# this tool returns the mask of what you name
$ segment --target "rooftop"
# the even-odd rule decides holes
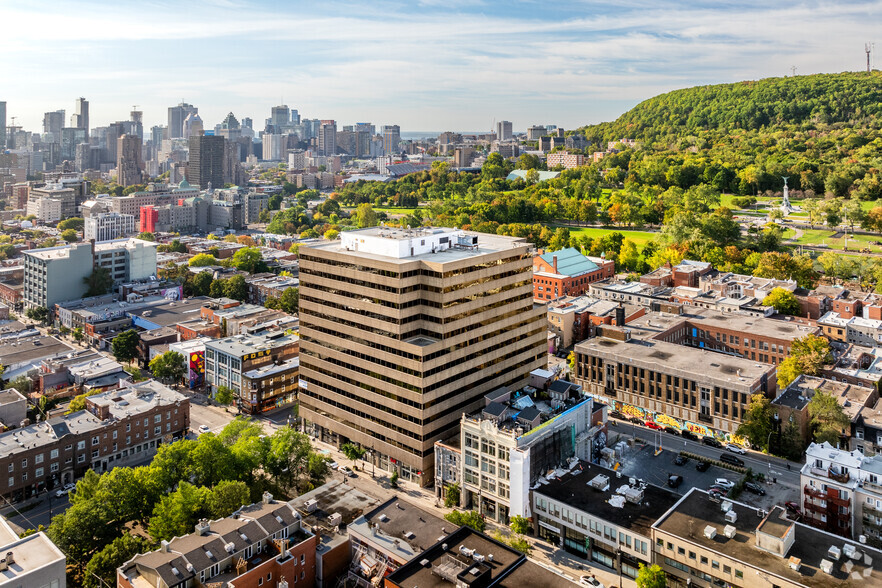
[[[586,256],[578,250],[574,248],[568,248],[553,252],[547,252],[539,257],[554,268],[555,258],[557,263],[557,274],[570,277],[574,277],[593,272],[597,270],[598,266]]]
[[[539,484],[532,492],[541,495],[583,512],[591,514],[624,528],[632,530],[646,537],[650,536],[650,527],[680,499],[679,495],[666,489],[654,485],[637,483],[631,488],[628,478],[616,479],[616,472],[588,462],[581,461],[565,475]],[[614,506],[609,499],[618,496],[625,496],[624,491],[628,488],[639,490],[641,499],[638,503],[625,500],[623,506]],[[609,480],[609,488],[603,491],[589,483],[599,475],[606,476]]]
[[[535,396],[535,389],[528,387],[522,391],[513,392],[506,388],[501,388],[485,395],[485,407],[465,417],[472,421],[494,420],[499,430],[508,431],[518,437],[532,430],[537,417],[541,417],[541,423],[545,423],[569,410],[592,400],[582,395],[582,387],[563,380],[557,380],[552,385],[550,397],[540,399]]]
[[[349,534],[355,533],[361,536],[360,540],[370,542],[402,563],[408,561],[444,537],[454,527],[450,523],[406,501],[392,498],[348,525]]]
[[[111,416],[121,420],[147,411],[158,406],[166,406],[186,400],[186,396],[154,380],[148,380],[138,383],[131,383],[126,387],[101,393],[88,397],[87,405],[105,406],[109,407]]]
[[[713,499],[703,490],[693,488],[665,515],[653,526],[659,530],[719,554],[723,560],[733,560],[737,571],[743,565],[744,585],[767,585],[776,583],[775,576],[811,588],[824,588],[853,578],[861,578],[868,586],[882,583],[882,552],[805,525],[787,520],[782,509],[776,506],[769,514],[742,503]],[[792,545],[780,556],[757,546],[758,528],[765,534],[779,538],[790,532],[791,526],[794,532]],[[853,545],[860,556],[853,559],[843,557],[832,562],[832,574],[821,570],[821,560],[831,560],[827,552],[832,545],[841,548],[844,544]],[[737,518],[734,522],[725,520],[721,504],[730,504]],[[798,558],[801,564],[798,572],[792,569],[789,562],[793,558]],[[709,525],[717,531],[711,539],[703,532]],[[724,531],[726,525],[735,528],[734,535],[728,539]]]
[[[321,529],[318,553],[322,553],[348,541],[348,535],[344,532],[335,532],[335,526],[344,529],[357,518],[378,505],[379,500],[360,491],[349,485],[337,480],[333,480],[305,494],[293,499],[289,502],[301,515],[304,526]],[[339,514],[341,518],[339,525],[330,523],[330,517],[335,514]]]
[[[202,305],[210,299],[207,297],[194,297],[179,301],[169,301],[146,308],[142,308],[129,312],[131,316],[136,317],[157,326],[170,326],[191,318],[199,318]]]
[[[854,421],[869,401],[875,404],[877,398],[876,391],[871,388],[814,376],[800,375],[784,391],[773,403],[800,410],[806,407],[816,392],[821,391],[831,394],[843,408],[845,413]]]
[[[36,361],[40,359],[61,354],[65,354],[72,351],[72,347],[53,337],[44,336],[37,330],[26,326],[16,321],[3,323],[0,327],[0,364],[7,366],[7,372],[11,372],[15,367],[23,363]]]
[[[4,556],[11,553],[14,561],[4,571],[0,572],[0,586],[7,586],[18,587],[26,575],[30,574],[41,568],[54,564],[59,565],[59,569],[63,572],[65,563],[65,556],[42,531],[20,539],[4,518],[0,518],[0,551]],[[36,577],[31,577],[30,582],[36,581]]]
[[[297,335],[286,335],[282,332],[272,332],[274,333],[244,334],[206,342],[206,348],[213,349],[226,354],[236,356],[241,356],[262,351],[270,351],[293,344],[299,340]]]

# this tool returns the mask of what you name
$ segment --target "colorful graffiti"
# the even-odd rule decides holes
[[[619,411],[628,416],[643,419],[647,419],[647,413],[642,408],[628,404],[616,402],[617,407]]]
[[[204,359],[204,351],[196,351],[189,354],[189,385],[191,389],[201,386],[204,381],[205,366]]]

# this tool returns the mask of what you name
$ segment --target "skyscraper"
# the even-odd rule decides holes
[[[117,183],[121,186],[126,187],[142,183],[142,171],[143,165],[141,155],[141,147],[142,141],[137,136],[124,134],[118,138],[117,149],[117,172],[118,176]]]
[[[76,128],[84,129],[86,140],[89,138],[89,103],[85,98],[81,97],[76,100],[74,113],[71,117],[71,127]]]
[[[508,140],[513,138],[513,134],[512,123],[509,121],[499,121],[497,124],[497,140],[503,141]]]
[[[153,143],[155,149],[161,148],[162,142],[165,137],[166,127],[159,125],[151,127],[151,139]]]
[[[318,135],[318,149],[321,155],[336,155],[336,122],[333,120],[321,120],[321,124]]]
[[[532,302],[532,261],[529,243],[517,238],[436,228],[409,230],[376,227],[341,233],[341,240],[300,247],[301,414],[324,441],[339,444],[352,442],[370,450],[375,465],[397,471],[401,478],[425,485],[433,479],[433,443],[455,431],[462,414],[484,406],[484,395],[505,385],[515,390],[527,383],[531,371],[547,364],[545,312]]]
[[[6,101],[0,101],[0,149],[4,149],[7,147],[6,124]]]
[[[383,145],[385,154],[396,154],[399,152],[400,134],[400,125],[385,125],[383,128]]]
[[[279,106],[272,107],[271,112],[271,123],[275,128],[277,132],[281,132],[282,128],[290,125],[290,111],[287,105],[281,105]]]
[[[136,135],[142,143],[144,138],[143,131],[143,111],[133,110],[130,113],[130,118],[132,130],[132,134]]]
[[[192,112],[198,115],[198,108],[183,102],[176,106],[169,107],[168,112],[168,139],[180,138],[184,136],[184,122],[187,116]]]
[[[47,112],[44,114],[43,127],[43,132],[46,133],[51,134],[56,137],[56,142],[60,137],[61,129],[63,128],[66,115],[65,109],[51,112]]]
[[[224,187],[224,137],[216,136],[194,135],[189,138],[189,163],[187,171],[187,179],[190,184],[198,185],[202,189],[208,189],[209,183],[214,190]]]

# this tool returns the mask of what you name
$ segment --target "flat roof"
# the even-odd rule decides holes
[[[874,389],[841,381],[833,381],[825,378],[814,376],[801,375],[793,382],[774,400],[775,404],[786,406],[799,410],[805,408],[815,392],[822,391],[831,394],[843,408],[844,412],[853,420],[860,414],[871,396],[875,393]]]
[[[272,333],[250,334],[242,334],[206,342],[206,348],[216,350],[226,354],[240,356],[261,351],[276,349],[297,342],[300,338],[295,334],[285,335],[282,331]]]
[[[455,527],[449,522],[404,500],[393,497],[351,523],[348,528],[350,533],[357,533],[389,553],[397,555],[400,561],[408,561],[441,539]],[[376,535],[371,532],[371,527],[376,525]]]
[[[0,328],[0,364],[8,367],[42,358],[70,352],[73,348],[53,337],[45,336],[35,329],[28,327],[16,321],[3,324]]]
[[[882,552],[863,545],[796,522],[783,519],[784,511],[776,506],[769,514],[742,503],[729,501],[738,519],[733,523],[725,520],[720,501],[712,498],[705,490],[693,488],[664,516],[654,526],[658,530],[717,553],[723,558],[743,563],[745,585],[769,584],[768,576],[776,576],[812,588],[826,588],[837,581],[842,582],[858,577],[869,586],[882,584]],[[781,557],[756,546],[756,530],[762,525],[762,531],[778,537],[783,527],[793,525],[795,533],[793,544]],[[833,562],[833,574],[827,574],[820,569],[821,560],[831,560],[826,551],[832,546],[841,547],[845,544],[852,544],[864,556],[853,559],[843,557]],[[792,556],[801,559],[800,571],[791,570],[789,560]],[[722,533],[727,524],[736,528],[735,537],[728,538]],[[713,539],[708,539],[704,532],[705,526],[713,526],[717,532]]]
[[[168,326],[176,324],[192,318],[199,318],[201,308],[205,302],[211,299],[207,297],[194,297],[179,301],[169,301],[152,306],[148,308],[141,308],[128,312],[129,315],[134,316],[159,326]],[[149,316],[144,314],[149,312]]]
[[[585,461],[581,461],[567,473],[535,488],[533,492],[583,512],[591,514],[624,528],[630,529],[648,538],[652,525],[680,499],[679,495],[666,489],[649,484],[643,485],[643,500],[638,504],[626,502],[622,509],[609,504],[609,499],[616,494],[618,489],[623,486],[628,486],[628,478],[617,479],[614,471]],[[603,491],[592,487],[588,483],[598,475],[606,475],[609,479],[609,490]]]
[[[154,380],[148,380],[142,382],[130,384],[126,387],[108,391],[88,397],[88,401],[98,406],[106,406],[110,408],[111,415],[121,420],[147,411],[158,406],[166,406],[186,400],[184,395]]]
[[[686,317],[691,323],[724,329],[739,331],[743,332],[745,336],[761,336],[789,340],[793,340],[818,331],[817,327],[812,327],[794,322],[775,318],[760,317],[731,313],[707,313],[700,317]]]

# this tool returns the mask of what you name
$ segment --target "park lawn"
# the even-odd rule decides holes
[[[786,240],[787,239],[792,239],[796,233],[794,229],[787,227],[789,228],[785,228],[782,234],[782,238]]]
[[[830,230],[816,229],[806,229],[800,238],[793,241],[795,244],[808,245],[821,245],[826,244],[831,250],[843,250],[846,245],[846,241],[845,236],[834,238],[832,236],[838,233]],[[854,251],[867,248],[874,252],[882,252],[882,246],[876,245],[874,241],[882,241],[882,237],[874,235],[869,235],[859,234],[855,235],[849,234],[847,242],[850,251]]]
[[[571,237],[578,237],[584,235],[593,238],[601,237],[613,232],[619,232],[639,246],[643,245],[650,241],[654,240],[658,235],[658,233],[643,231],[612,228],[580,227],[573,227],[567,226]],[[553,229],[557,228],[561,225],[548,225]]]
[[[376,212],[384,212],[390,215],[407,215],[412,214],[419,208],[392,207],[375,207],[372,209]]]

